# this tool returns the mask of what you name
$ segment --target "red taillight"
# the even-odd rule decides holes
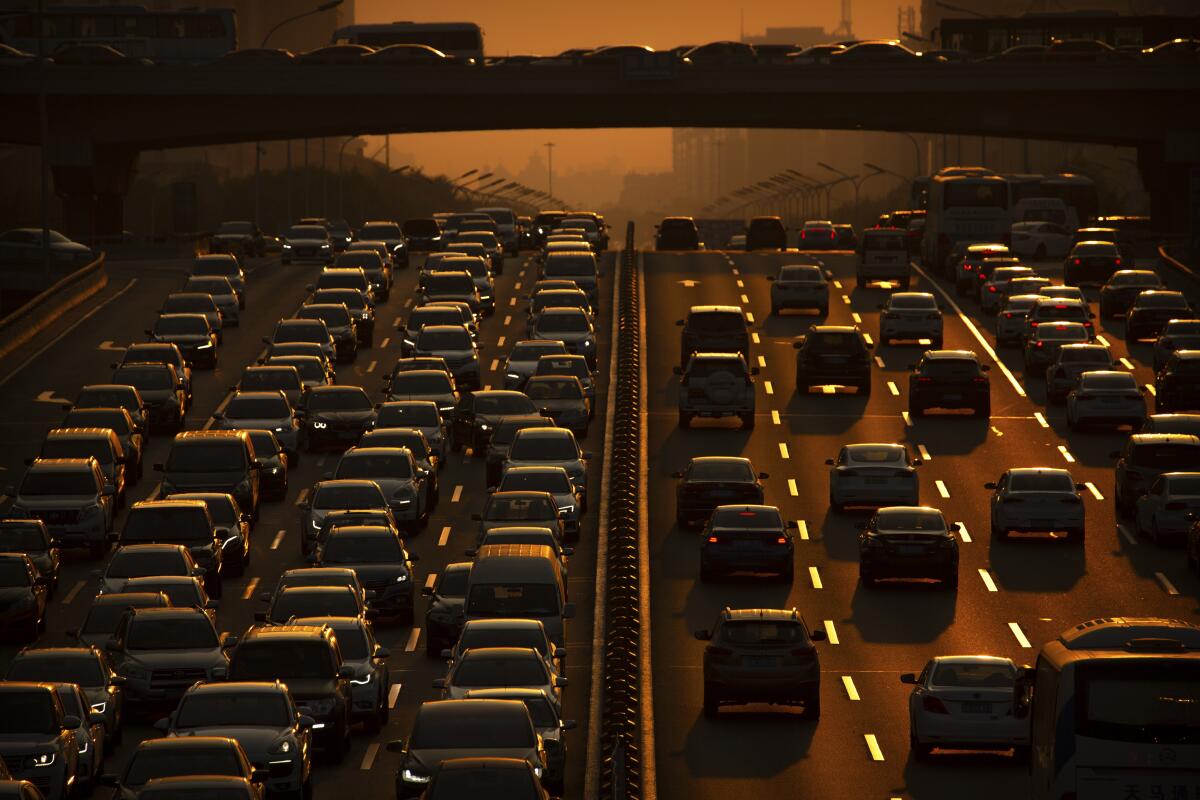
[[[708,538],[708,542],[711,543],[717,543],[721,540],[716,536],[711,536],[709,537]]]
[[[1082,261],[1080,258],[1076,258],[1072,260],[1075,265],[1081,265]]]
[[[801,237],[802,239],[806,239],[807,237],[807,231],[802,231],[801,233]]]
[[[1035,346],[1040,349],[1044,347],[1044,342],[1042,341],[1037,341]]]
[[[964,263],[963,262],[962,267],[964,271],[972,271],[974,267],[970,264]]]
[[[932,713],[945,714],[949,713],[943,702],[939,698],[928,695],[922,697],[922,706],[924,710]]]
[[[783,545],[787,544],[788,540],[784,537],[778,537],[777,540],[777,544]]]
[[[1014,317],[1013,313],[1009,312],[1005,312],[1003,316],[1007,319],[1011,319]]]
[[[1033,327],[1037,327],[1040,323],[1041,322],[1034,320],[1036,321],[1030,321],[1029,325],[1030,324]]]
[[[1122,259],[1118,257],[1115,261],[1116,266],[1120,266],[1122,263]]]
[[[998,290],[997,289],[995,285],[989,285],[988,288],[989,293],[994,293]]]
[[[932,383],[932,378],[926,377],[918,377],[916,381],[920,384],[925,384]]]
[[[981,271],[977,273],[980,280],[983,281],[987,280],[987,275],[983,272],[981,267]]]
[[[987,382],[986,378],[981,376],[977,376],[973,378],[973,383],[979,384],[983,384]]]

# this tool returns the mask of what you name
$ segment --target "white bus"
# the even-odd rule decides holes
[[[472,59],[478,64],[483,64],[483,31],[477,24],[466,22],[422,22],[400,21],[380,24],[360,24],[341,27],[334,32],[332,40],[333,44],[359,44],[377,48],[398,44],[416,44],[425,45],[465,61]]]
[[[1200,797],[1200,627],[1190,623],[1157,618],[1106,618],[1083,622],[1043,646],[1033,670],[1028,670],[1017,691],[1017,713],[1031,714],[1030,800],[1147,800]]]
[[[922,261],[936,271],[941,271],[954,245],[960,242],[1009,243],[1011,239],[1011,210],[1008,182],[1000,176],[983,174],[938,174],[930,181],[926,221],[922,241]]]

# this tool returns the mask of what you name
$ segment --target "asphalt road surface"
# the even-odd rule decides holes
[[[186,263],[143,263],[110,267],[112,286],[69,317],[31,353],[28,349],[5,362],[0,395],[0,487],[20,482],[25,458],[36,456],[46,431],[62,421],[61,403],[72,400],[84,384],[108,382],[123,344],[144,340],[165,295],[183,285]],[[392,797],[397,759],[382,748],[388,740],[409,735],[418,704],[438,697],[430,682],[445,675],[445,663],[425,656],[421,628],[426,602],[418,597],[415,627],[377,626],[378,638],[391,651],[392,713],[384,730],[374,738],[356,729],[349,754],[340,765],[319,764],[313,776],[316,797]],[[193,404],[185,428],[200,429],[225,399],[245,366],[254,363],[277,319],[293,315],[320,269],[318,265],[282,266],[276,257],[249,262],[248,303],[240,327],[226,330],[216,371],[195,371]],[[299,548],[299,494],[334,468],[336,455],[305,455],[290,476],[287,499],[265,504],[252,536],[252,564],[243,578],[226,578],[217,629],[241,634],[265,606],[257,600],[258,591],[272,589],[283,570],[306,565]],[[567,797],[582,797],[589,699],[597,502],[590,505],[571,565],[570,596],[579,611],[568,627],[567,672],[572,684],[564,693],[566,718],[578,720],[578,729],[567,734],[568,760]],[[450,561],[470,560],[462,552],[474,544],[477,526],[469,517],[481,510],[486,488],[482,460],[452,453],[440,476],[441,502],[426,529],[408,539],[409,549],[421,556],[416,568],[418,585],[431,584],[438,572]],[[483,384],[503,388],[502,364],[512,343],[524,337],[526,294],[537,273],[525,256],[508,259],[497,280],[497,311],[481,324]],[[361,384],[372,397],[380,397],[381,377],[400,355],[393,321],[411,307],[420,255],[408,270],[398,270],[389,301],[379,305],[374,348],[360,351],[356,362],[338,365],[338,384]],[[58,593],[50,605],[47,631],[36,644],[72,644],[65,631],[80,625],[99,586],[90,573],[104,565],[67,550]],[[601,262],[606,273],[600,293],[598,410],[584,447],[597,452],[589,466],[589,485],[599,486],[607,393],[613,254],[608,252]],[[161,713],[127,716],[124,743],[109,756],[105,772],[119,772],[140,740],[159,736],[151,725]],[[129,492],[130,503],[155,493],[155,477],[149,466],[165,460],[171,436],[156,433],[145,452],[146,478]],[[0,668],[5,667],[18,647],[7,641],[0,649]]]

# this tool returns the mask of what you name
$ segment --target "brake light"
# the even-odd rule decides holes
[[[1064,305],[1057,305],[1053,307],[1057,310],[1064,310],[1068,307]]]
[[[916,381],[920,384],[925,384],[932,383],[932,378],[926,377],[918,377]]]
[[[964,271],[970,271],[974,270],[972,265],[967,263],[962,263],[962,267]]]
[[[1082,261],[1082,259],[1077,257],[1073,259],[1073,263],[1076,265],[1081,265]]]
[[[709,537],[708,538],[708,542],[711,543],[719,543],[719,537],[715,536],[711,536]]]
[[[998,290],[997,289],[995,285],[989,285],[988,288],[989,293],[994,293]]]
[[[1121,266],[1122,264],[1122,259],[1118,257],[1115,261],[1115,265],[1117,266]]]
[[[807,237],[807,231],[801,231],[801,237],[802,239],[806,239]]]
[[[981,281],[986,280],[988,276],[982,270],[982,266],[980,270],[978,273],[977,273]]]
[[[1014,315],[1012,312],[1005,312],[1003,316],[1007,319],[1013,319]]]
[[[778,537],[776,543],[782,545],[783,545],[787,544],[788,540],[784,537]]]
[[[1035,346],[1040,349],[1044,347],[1044,342],[1042,341],[1037,341]]]
[[[949,713],[943,702],[939,698],[928,695],[922,697],[922,707],[927,711],[932,713],[945,714]]]
[[[987,382],[986,378],[982,376],[977,376],[972,379],[974,383],[979,384],[983,384]]]

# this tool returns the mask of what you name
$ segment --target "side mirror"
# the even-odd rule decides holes
[[[785,524],[786,529],[798,529],[798,522],[794,520],[788,520]]]
[[[762,472],[758,473],[758,478],[764,480],[769,478],[770,477],[769,473],[765,472]]]
[[[475,557],[477,553],[477,550],[473,548],[469,548],[464,550],[464,555],[471,558]]]
[[[982,372],[989,372],[992,370],[991,369],[990,365],[984,364],[980,366]]]
[[[109,542],[114,544],[119,541],[120,536],[119,532],[115,531],[109,531],[106,536]]]
[[[961,530],[961,526],[959,522],[950,523],[949,530],[953,532],[957,532]]]
[[[811,640],[815,642],[823,641],[827,641],[827,635],[824,629],[820,628],[816,628],[811,631],[810,636]]]
[[[391,654],[389,649],[380,645],[376,645],[375,651],[373,657],[377,659],[389,659]]]
[[[827,465],[831,466],[835,465],[835,460],[832,458],[827,458],[824,463]]]
[[[588,460],[593,459],[594,455],[592,451],[583,451],[580,457],[584,460]]]
[[[316,723],[314,718],[306,713],[301,713],[297,719],[297,724],[303,728],[312,728]]]
[[[862,521],[854,523],[854,527],[859,530],[867,530],[867,523]]]
[[[671,477],[677,479],[683,479],[683,471],[674,471],[671,473]]]
[[[405,739],[402,738],[389,741],[385,745],[385,751],[392,753],[402,753],[406,752],[407,748]]]
[[[710,630],[705,629],[702,629],[694,631],[694,636],[697,640],[706,641],[710,640],[712,638]]]
[[[802,338],[800,338],[793,342],[792,347],[797,350],[802,349],[804,342]]]
[[[211,415],[212,419],[216,421],[222,421],[225,417],[224,412],[216,411]]]
[[[269,344],[270,342],[270,337],[268,336],[262,336],[261,338],[261,342]]]
[[[270,778],[270,771],[266,768],[253,768],[251,776],[251,781],[255,783],[264,783]]]
[[[423,586],[421,590],[422,596],[427,597],[432,597],[434,594],[434,590],[432,586]]]
[[[117,639],[113,638],[108,638],[105,643],[104,648],[107,651],[114,651],[119,650],[119,643]]]
[[[272,593],[269,591],[263,591],[258,594],[258,601],[268,603],[272,600]]]
[[[221,635],[220,643],[221,649],[229,649],[235,647],[239,641],[239,637],[234,634],[226,632]]]
[[[114,676],[109,680],[109,685],[114,686],[122,686],[126,685],[127,681],[125,677],[117,675],[119,676]]]
[[[446,685],[446,679],[442,678],[432,680],[432,688],[437,689],[445,689]]]
[[[63,718],[62,724],[62,728],[64,731],[77,729],[81,726],[82,721],[78,716],[72,715],[68,715]]]
[[[572,556],[574,553],[574,547],[563,547],[562,550],[563,554],[567,556]]]
[[[904,673],[900,675],[900,682],[903,684],[915,685],[917,682],[915,673]]]
[[[555,686],[558,688],[564,688],[568,686],[569,682],[568,678],[562,677],[557,677],[555,680]]]
[[[168,718],[164,717],[157,720],[152,727],[159,731],[165,733],[169,730],[170,723]]]
[[[994,490],[998,487],[996,482],[986,482],[983,486],[984,489]]]
[[[1086,484],[1082,483],[1075,483],[1075,487],[1076,491],[1081,492],[1087,489]]]

